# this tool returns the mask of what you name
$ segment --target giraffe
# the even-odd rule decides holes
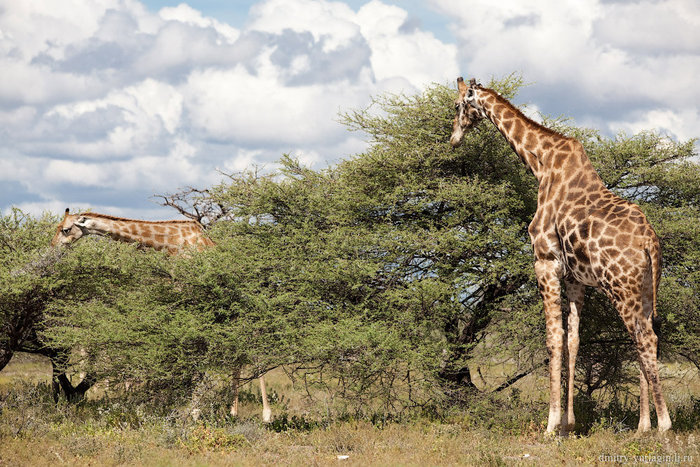
[[[134,242],[158,250],[165,250],[172,255],[180,253],[186,247],[194,246],[200,249],[214,245],[214,242],[204,235],[201,224],[192,220],[151,221],[128,219],[90,212],[78,214],[71,214],[66,208],[64,218],[57,228],[51,243],[52,246],[71,244],[86,235],[96,235],[107,236],[119,241]]]
[[[172,255],[180,254],[189,246],[200,250],[215,245],[213,241],[205,235],[202,225],[194,220],[149,221],[130,219],[90,212],[71,214],[67,207],[63,219],[56,228],[56,232],[51,242],[52,246],[68,245],[87,235],[106,236],[118,241],[137,243],[145,247],[166,251]],[[259,381],[263,406],[263,422],[267,423],[271,422],[271,409],[268,401],[264,377],[260,376]],[[236,367],[232,375],[235,382],[233,402],[230,408],[230,412],[233,417],[238,416],[238,389],[241,367]]]
[[[573,429],[575,421],[573,409],[574,371],[579,342],[579,318],[586,286],[592,286],[602,290],[613,303],[636,346],[640,371],[640,416],[638,431],[647,431],[651,428],[649,408],[649,385],[652,391],[657,413],[658,431],[663,432],[671,428],[671,422],[662,392],[657,363],[657,338],[651,322],[657,317],[656,297],[661,274],[660,243],[652,227],[638,206],[619,197],[607,189],[591,163],[581,143],[534,122],[494,90],[483,87],[472,78],[468,87],[461,77],[457,79],[459,94],[450,142],[454,148],[461,144],[465,133],[485,117],[494,124],[538,181],[537,210],[528,229],[535,256],[534,267],[540,293],[543,300],[546,323],[546,343],[549,354],[550,386],[550,403],[547,432],[559,431],[564,435]],[[563,353],[568,354],[566,411],[561,411],[561,374]],[[566,333],[563,324],[560,295],[562,278],[565,285],[569,308]]]

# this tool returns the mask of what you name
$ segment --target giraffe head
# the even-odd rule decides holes
[[[470,80],[470,86],[466,85],[462,77],[457,79],[459,94],[455,102],[455,107],[456,113],[453,124],[453,131],[450,140],[451,145],[455,147],[459,146],[463,139],[465,132],[472,128],[484,117],[484,113],[480,106],[476,103],[476,94],[481,87],[474,79]]]
[[[70,214],[68,207],[65,211],[63,220],[57,225],[55,234],[51,242],[51,246],[61,246],[71,244],[90,232],[87,223],[88,220],[86,216],[82,214]]]

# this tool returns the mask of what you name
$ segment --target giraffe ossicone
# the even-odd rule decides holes
[[[575,420],[573,409],[574,369],[579,343],[579,318],[583,303],[585,286],[597,287],[605,293],[615,306],[636,346],[640,368],[640,416],[638,431],[650,430],[649,387],[652,392],[656,408],[659,432],[671,429],[671,422],[661,388],[657,359],[657,337],[653,328],[653,320],[657,317],[656,297],[661,274],[661,256],[659,240],[652,227],[638,206],[621,198],[608,190],[592,165],[581,143],[533,121],[495,91],[481,86],[473,78],[468,86],[460,77],[457,81],[459,94],[455,103],[456,112],[450,142],[454,148],[460,145],[466,132],[485,118],[491,121],[539,181],[537,209],[528,229],[535,256],[535,272],[544,306],[550,375],[550,405],[547,431],[573,431]],[[561,371],[564,352],[567,356],[566,411],[561,411]],[[567,330],[564,330],[560,296],[562,279],[565,283],[569,306]]]

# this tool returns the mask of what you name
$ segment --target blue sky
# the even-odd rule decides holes
[[[4,3],[0,9],[0,187],[0,210],[16,206],[36,214],[48,210],[58,214],[66,208],[88,208],[110,214],[150,219],[175,217],[175,213],[152,202],[151,195],[173,192],[184,186],[207,187],[222,179],[218,171],[235,172],[257,165],[271,170],[282,153],[291,153],[317,169],[364,151],[367,142],[336,122],[338,112],[368,105],[371,96],[387,92],[417,93],[431,83],[454,83],[456,76],[477,77],[482,81],[519,72],[530,85],[519,94],[517,103],[528,103],[529,111],[573,117],[577,124],[595,128],[607,135],[653,130],[683,141],[700,136],[700,85],[700,3],[694,0],[499,0],[347,0],[166,1],[162,0],[30,0]]]

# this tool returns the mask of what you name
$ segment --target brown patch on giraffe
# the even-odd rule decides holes
[[[580,152],[579,153],[579,161],[581,161],[581,165],[585,167],[589,165],[590,165],[591,162],[582,147]]]
[[[533,148],[538,146],[539,144],[539,139],[537,133],[533,131],[527,131],[525,135],[525,143],[528,147]]]
[[[619,249],[615,248],[607,247],[604,251],[610,259],[614,260],[618,257],[619,257],[621,253]],[[614,239],[611,239],[611,245],[614,244]]]
[[[525,132],[525,127],[521,121],[519,120],[515,120],[513,131],[512,130],[511,136],[513,141],[518,141],[522,140],[522,138]]]
[[[597,237],[601,235],[602,235],[604,228],[604,223],[598,218],[596,218],[591,221],[590,231],[592,235],[593,236]]]
[[[576,222],[580,222],[587,218],[587,213],[583,210],[574,210],[570,215]]]
[[[609,247],[613,245],[614,245],[614,238],[613,238],[609,236],[601,237],[598,241],[600,247],[603,248]]]
[[[560,184],[562,178],[560,174],[558,172],[554,172],[550,178],[550,183],[552,186],[556,186]]]
[[[578,230],[579,236],[582,240],[586,240],[589,238],[590,234],[591,222],[586,220],[581,223]]]
[[[584,189],[585,188],[590,184],[590,181],[588,176],[585,172],[581,172],[573,183],[572,186],[573,186]]]
[[[500,119],[501,119],[503,114],[506,110],[507,108],[505,105],[501,104],[495,104],[492,110],[491,111],[493,115]]]
[[[587,254],[583,245],[580,245],[574,248],[574,252],[576,259],[582,263],[586,264],[590,264],[590,260]]]
[[[558,151],[560,152],[555,153],[553,167],[556,169],[560,169],[563,167],[567,157],[567,154],[564,152]]]
[[[619,234],[616,238],[615,243],[618,248],[624,248],[630,245],[632,237],[628,234]]]

